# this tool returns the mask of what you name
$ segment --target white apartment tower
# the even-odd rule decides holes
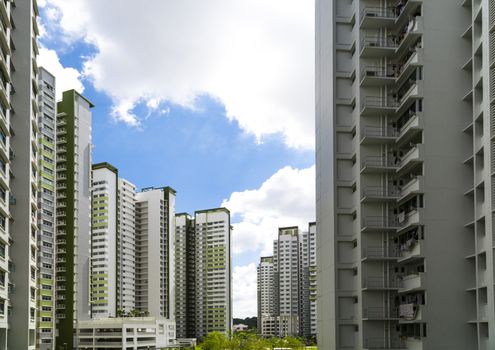
[[[76,342],[78,321],[90,319],[90,271],[91,209],[91,161],[92,157],[91,142],[92,103],[74,90],[64,91],[62,100],[57,105],[57,119],[56,140],[57,150],[56,169],[57,173],[56,194],[56,293],[56,350],[63,349],[74,349]]]
[[[274,251],[276,268],[275,269],[275,291],[277,296],[276,301],[278,304],[276,308],[278,319],[278,335],[282,337],[289,336],[295,336],[299,334],[300,291],[299,268],[300,270],[299,253],[299,231],[298,227],[279,228],[278,238],[274,243]]]
[[[39,169],[37,165],[40,152],[37,147],[39,135],[38,119],[39,115],[38,102],[38,68],[36,64],[38,27],[37,22],[38,9],[36,1],[25,0],[21,2],[3,1],[0,5],[0,102],[0,123],[2,143],[0,147],[0,181],[2,189],[0,196],[3,200],[0,204],[0,226],[6,254],[1,265],[0,282],[2,286],[0,293],[0,311],[3,315],[0,325],[0,347],[12,349],[34,349],[36,345],[37,300],[37,281],[39,277],[37,267],[38,249],[38,208],[37,203]],[[7,298],[7,284],[9,285],[10,293]],[[9,194],[12,198],[7,209]],[[8,322],[8,336],[5,334]]]
[[[214,331],[229,333],[232,329],[232,302],[231,297],[232,293],[231,278],[231,235],[230,212],[224,208],[195,211],[195,255],[196,281],[195,286],[196,338],[201,338]]]
[[[495,348],[494,233],[493,229],[495,150],[495,67],[495,2],[491,0],[379,1],[370,0],[342,1],[316,0],[316,141],[318,289],[318,344],[325,349],[423,349],[482,350]]]
[[[118,285],[117,272],[117,256],[118,246],[117,242],[118,234],[118,188],[119,182],[117,169],[108,163],[100,163],[92,165],[92,221],[91,244],[91,318],[102,318],[115,317],[117,314],[117,289]]]
[[[136,233],[135,220],[136,186],[123,178],[118,178],[118,224],[117,247],[117,277],[118,281],[117,288],[117,307],[123,312],[127,313],[135,308],[135,237]]]
[[[161,188],[147,188],[136,194],[136,240],[135,257],[136,265],[135,296],[136,309],[151,316],[175,319],[175,216],[175,190],[169,187]]]
[[[304,231],[300,236],[299,244],[300,244],[299,254],[300,282],[300,304],[299,315],[300,325],[299,334],[305,338],[316,337],[316,290],[317,286],[316,277],[316,271],[317,267],[316,258],[316,223],[309,223],[308,231]]]
[[[257,268],[257,295],[258,309],[257,322],[258,334],[265,336],[276,336],[277,324],[277,318],[275,314],[275,298],[274,269],[274,263],[273,256],[268,257],[261,257],[260,262]]]
[[[38,256],[37,263],[38,267],[37,304],[38,308],[37,323],[37,348],[41,350],[52,350],[55,342],[55,294],[55,252],[56,198],[55,194],[56,172],[55,166],[56,152],[56,89],[56,82],[54,76],[44,69],[40,67],[38,76],[39,102],[39,128],[38,149],[40,153],[38,161],[39,176],[38,187]]]

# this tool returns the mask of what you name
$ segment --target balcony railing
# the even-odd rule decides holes
[[[394,19],[397,17],[395,8],[375,7],[364,7],[361,13],[361,19],[366,18],[364,17],[377,18],[381,18]]]
[[[361,41],[361,48],[379,48],[396,49],[398,46],[396,41],[393,37],[389,36],[369,35],[364,35]]]
[[[363,318],[365,318],[375,320],[398,319],[399,317],[399,312],[398,308],[373,307],[368,307],[363,309]]]
[[[398,247],[368,246],[363,249],[363,257],[371,259],[395,258],[401,257],[400,256],[400,252],[398,248]]]
[[[399,133],[398,134],[397,128],[395,128],[391,126],[365,126],[362,130],[362,138],[393,138],[397,137]]]
[[[363,287],[369,289],[375,289],[379,290],[384,289],[398,289],[402,287],[402,283],[403,282],[398,279],[392,278],[386,278],[382,276],[377,276],[373,277],[367,277],[363,282]]]
[[[376,198],[391,198],[395,199],[399,197],[399,191],[396,187],[390,186],[391,187],[375,186],[365,186],[362,191],[362,196],[363,198],[367,197]]]
[[[398,107],[398,104],[396,100],[392,97],[388,98],[376,96],[365,96],[361,101],[361,107],[362,109],[367,108],[387,108],[394,109]]]
[[[400,228],[400,224],[397,216],[387,216],[389,217],[381,216],[367,216],[363,218],[363,227],[369,228],[380,229],[396,229]]]
[[[397,168],[397,163],[393,157],[383,156],[366,156],[362,161],[362,165],[361,169],[363,169],[368,167],[375,168]]]

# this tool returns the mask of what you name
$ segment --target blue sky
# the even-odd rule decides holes
[[[274,73],[293,84],[301,84],[300,92],[294,85],[288,90],[287,83],[264,80],[280,68],[279,64],[266,67],[261,57],[271,52],[261,52],[253,57],[242,67],[231,67],[229,59],[224,69],[234,73],[223,74],[223,68],[213,64],[230,52],[231,44],[226,52],[214,47],[194,47],[200,39],[191,39],[190,44],[157,36],[161,45],[165,41],[165,49],[150,56],[133,56],[125,40],[132,40],[132,33],[115,34],[105,21],[98,22],[99,14],[106,9],[95,1],[74,0],[70,5],[58,0],[40,1],[42,30],[40,63],[56,74],[60,88],[77,88],[96,105],[93,111],[93,162],[109,162],[117,167],[121,175],[141,188],[151,186],[171,186],[177,190],[177,213],[227,205],[232,212],[235,225],[233,236],[234,315],[242,317],[256,315],[255,290],[255,267],[261,255],[269,254],[276,227],[304,223],[314,220],[312,199],[314,152],[312,148],[312,114],[304,95],[310,95],[303,73],[296,69],[297,64],[287,64],[286,71]],[[205,57],[204,70],[217,72],[214,76],[206,75],[201,79],[190,78],[199,63],[184,67],[179,75],[174,70],[193,53],[200,57],[201,50],[218,51],[217,56]],[[230,80],[231,75],[248,67],[254,72],[266,70],[258,79],[251,79],[253,72]],[[275,13],[264,9],[261,1],[251,10],[271,16]],[[288,42],[283,47],[289,54],[299,48]],[[294,16],[280,20],[285,25],[293,27]],[[301,1],[294,1],[294,7],[308,6]],[[114,52],[128,53],[115,60]],[[170,56],[179,56],[179,60],[167,61]],[[146,32],[147,21],[139,23]],[[130,14],[120,13],[123,21]],[[305,109],[307,113],[302,119],[300,111]],[[139,69],[139,76],[129,73]],[[185,9],[176,9],[179,16]],[[162,71],[168,64],[171,69]],[[273,46],[269,41],[266,47]]]

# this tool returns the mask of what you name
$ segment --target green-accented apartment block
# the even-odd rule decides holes
[[[55,167],[56,155],[56,81],[54,76],[43,68],[39,68],[38,87],[40,93],[39,106],[39,134],[37,140],[37,146],[39,151],[38,164],[39,171],[38,182],[38,196],[37,200],[38,206],[38,251],[37,264],[38,268],[37,289],[37,304],[38,308],[37,321],[37,341],[40,350],[49,350],[53,349],[55,338],[55,300],[53,295],[55,287],[55,257],[56,251],[55,232],[56,218],[57,220],[55,187],[56,181],[56,171]]]
[[[216,208],[196,211],[193,219],[186,213],[176,214],[176,310],[177,336],[201,338],[213,331],[228,333],[232,330],[231,275],[231,236],[230,213],[226,208]]]
[[[57,180],[56,186],[57,197],[56,238],[57,242],[56,267],[57,280],[56,285],[56,325],[57,329],[56,350],[75,348],[74,336],[77,336],[76,321],[90,318],[90,312],[88,304],[89,296],[89,287],[90,249],[89,242],[91,226],[90,216],[91,204],[90,188],[91,156],[91,109],[94,105],[74,90],[64,91],[62,101],[57,104],[57,158],[56,162]]]
[[[119,202],[118,194],[119,192],[119,184],[118,169],[110,164],[105,162],[92,165],[92,185],[91,189],[92,197],[92,224],[91,247],[92,254],[91,267],[91,314],[92,318],[99,319],[109,317],[116,317],[118,308],[117,297],[117,288],[118,284],[117,277],[118,272],[117,267],[118,236],[119,222],[118,214]]]

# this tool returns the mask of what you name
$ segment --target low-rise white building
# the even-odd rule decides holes
[[[103,348],[110,350],[116,350],[127,349],[131,350],[146,349],[164,349],[177,347],[176,341],[175,322],[168,319],[151,317],[138,317],[136,318],[109,318],[88,320],[79,322],[78,349],[85,350],[94,350]]]

